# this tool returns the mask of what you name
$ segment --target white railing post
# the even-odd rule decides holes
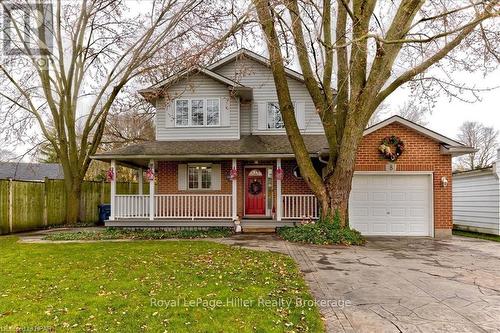
[[[150,160],[150,162],[149,167],[152,172],[153,176],[153,179],[149,181],[149,220],[154,220],[155,206],[155,179],[154,160]]]
[[[233,220],[236,220],[237,218],[237,178],[239,177],[234,177],[232,180],[232,216]],[[233,170],[237,170],[237,161],[236,159],[232,159],[232,168]]]
[[[318,211],[317,213],[318,203],[317,199],[314,195],[296,194],[282,195],[284,204],[283,211],[282,219],[287,219],[318,218]]]
[[[115,160],[111,160],[111,168],[112,174],[110,188],[111,188],[110,201],[110,215],[109,219],[112,221],[115,220],[115,215],[116,203],[115,199],[116,195],[116,178],[117,174],[116,169],[116,162]]]
[[[281,178],[283,174],[282,170],[280,175],[279,176],[277,171],[276,173],[277,177],[276,185],[277,189],[277,196],[276,213],[276,217],[277,221],[281,221],[282,219],[282,208],[283,200],[282,195]],[[277,158],[276,162],[276,166],[277,170],[281,170],[281,159]]]
[[[143,170],[144,169],[140,168],[137,170],[138,174],[138,194],[141,195],[143,194]]]

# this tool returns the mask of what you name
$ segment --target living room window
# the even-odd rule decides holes
[[[191,127],[220,126],[220,98],[210,98],[204,99],[194,98],[192,99],[177,99],[175,105],[175,125],[178,127]]]
[[[210,165],[188,165],[188,189],[198,190],[199,189],[210,189],[212,184],[212,169]]]

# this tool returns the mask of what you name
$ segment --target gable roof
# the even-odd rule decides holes
[[[61,165],[56,163],[29,163],[7,162],[0,162],[0,179],[6,179],[10,178],[20,180],[42,180],[46,177],[50,179],[64,179],[63,170]]]
[[[398,115],[394,115],[372,126],[365,129],[362,136],[365,136],[382,128],[390,124],[394,123],[398,123],[402,125],[412,129],[421,134],[441,144],[441,154],[450,154],[454,156],[459,156],[464,154],[476,152],[478,150],[472,147],[469,147],[455,140],[449,138],[418,124],[408,120]]]
[[[149,87],[138,91],[142,95],[153,92],[162,87],[172,83],[190,74],[198,72],[206,75],[216,80],[233,88],[237,91],[242,91],[251,90],[252,88],[243,85],[214,71],[216,69],[228,63],[236,60],[243,56],[247,57],[267,67],[270,67],[270,63],[267,58],[245,48],[242,48],[205,67],[197,66],[191,69],[184,69]],[[304,82],[304,78],[302,74],[287,67],[285,67],[285,73],[289,76],[301,82]]]
[[[423,126],[408,120],[398,115],[394,115],[371,126],[365,129],[363,134],[364,136],[369,134],[392,123],[399,123],[416,131],[436,141],[453,146],[466,146],[461,143],[457,141],[451,139],[438,133],[431,130]]]
[[[190,69],[186,69],[172,75],[156,84],[144,89],[139,90],[139,93],[144,94],[144,93],[153,92],[162,87],[172,83],[188,75],[195,73],[201,73],[221,83],[234,88],[247,88],[239,83],[224,76],[209,69],[201,67],[198,67]]]
[[[270,67],[270,63],[269,59],[256,53],[245,48],[242,48],[238,50],[215,62],[207,66],[207,69],[214,70],[230,62],[235,61],[243,56],[247,57],[267,67]],[[304,78],[302,74],[285,66],[285,72],[288,76],[300,81],[304,83]]]

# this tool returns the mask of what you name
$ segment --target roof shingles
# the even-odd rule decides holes
[[[199,155],[226,155],[230,156],[258,154],[293,154],[293,152],[286,135],[242,135],[240,140],[192,141],[154,141],[133,145],[102,153],[96,154],[95,158],[105,160],[109,159],[114,156],[119,156],[123,157],[130,156],[138,157],[145,156],[149,157],[158,156],[176,156]],[[308,150],[311,154],[316,153],[327,146],[326,136],[322,135],[304,135],[303,137]]]

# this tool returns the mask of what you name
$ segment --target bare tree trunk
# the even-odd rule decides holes
[[[333,172],[326,177],[325,182],[328,197],[328,201],[321,200],[323,215],[332,217],[339,213],[341,226],[348,226],[348,203],[352,185],[352,178],[354,173],[357,151],[359,145],[362,139],[363,131],[350,125],[351,122],[359,123],[361,120],[351,116],[347,119],[347,123],[342,140],[338,157],[333,166]]]
[[[82,180],[71,177],[65,177],[65,187],[67,195],[66,206],[66,223],[71,224],[77,224],[80,220],[80,204],[81,186]]]
[[[346,170],[344,173],[336,172],[327,180],[327,190],[328,200],[321,202],[322,212],[322,216],[326,217],[331,222],[333,222],[332,218],[338,214],[340,224],[343,228],[348,225],[348,204],[351,187],[351,182],[353,174],[353,170]]]

